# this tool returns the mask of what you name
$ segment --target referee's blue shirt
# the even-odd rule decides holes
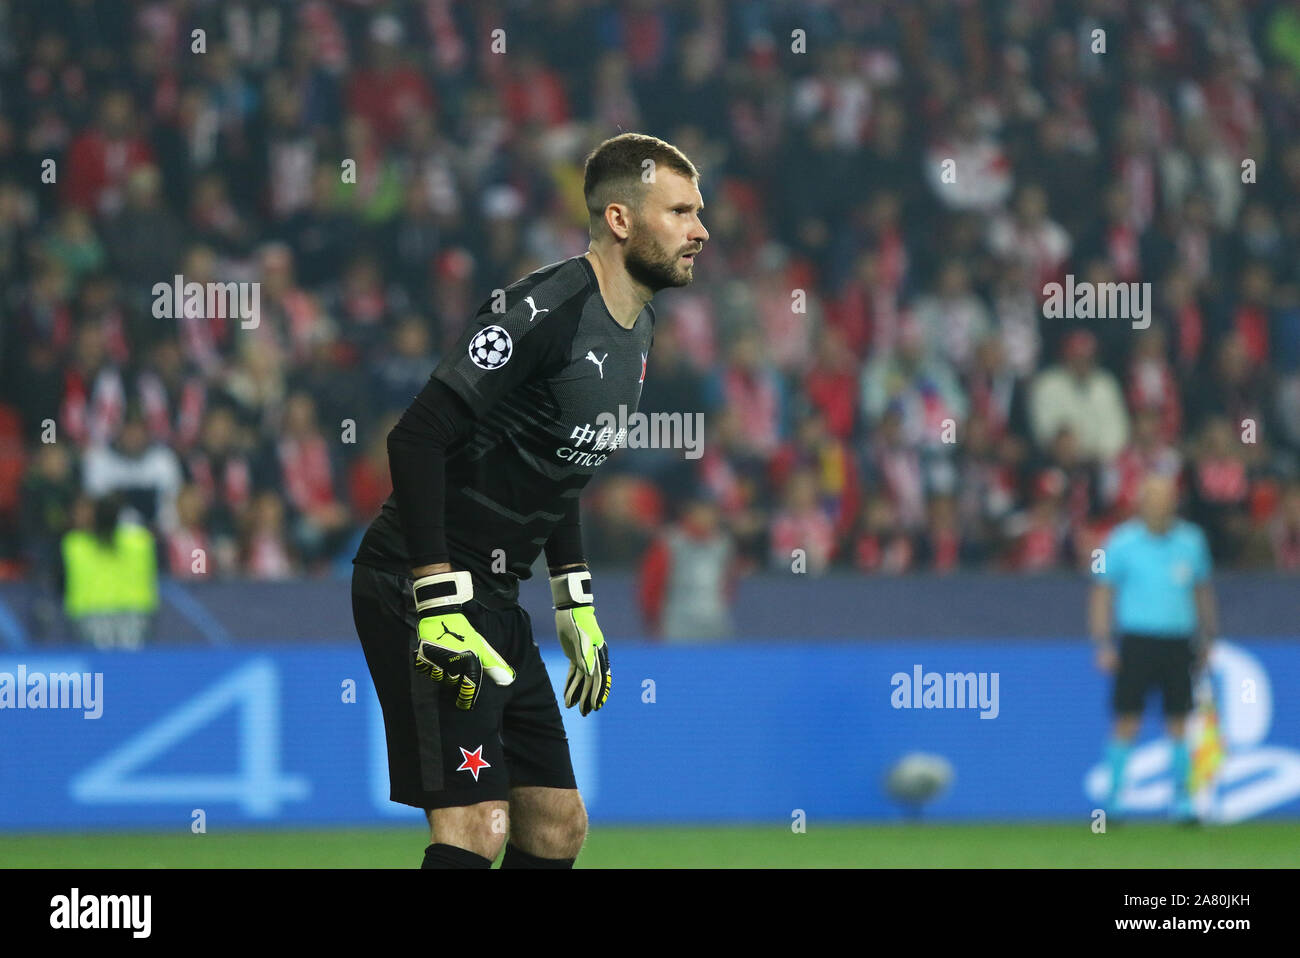
[[[1096,579],[1113,588],[1116,625],[1118,633],[1135,633],[1159,637],[1186,638],[1195,634],[1197,622],[1194,587],[1210,578],[1211,558],[1204,534],[1195,524],[1177,518],[1163,535],[1154,534],[1138,517],[1116,526],[1104,545],[1104,571],[1096,573]]]

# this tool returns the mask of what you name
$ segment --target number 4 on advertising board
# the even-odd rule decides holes
[[[278,669],[269,659],[256,659],[244,665],[114,749],[71,781],[72,796],[86,804],[151,804],[175,802],[213,803],[234,802],[251,818],[274,817],[284,802],[306,799],[310,792],[310,783],[302,776],[280,775],[280,694]],[[238,769],[229,774],[137,774],[142,767],[233,706],[238,709]]]

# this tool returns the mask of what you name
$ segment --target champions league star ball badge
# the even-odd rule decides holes
[[[511,357],[513,346],[509,334],[497,324],[486,327],[471,339],[468,350],[469,357],[477,367],[487,370],[492,370],[502,367]]]

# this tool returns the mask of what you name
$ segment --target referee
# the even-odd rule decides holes
[[[543,267],[488,299],[387,437],[393,492],[364,536],[354,560],[352,595],[355,624],[384,715],[392,801],[425,809],[431,832],[423,868],[488,868],[505,846],[502,867],[570,868],[588,830],[586,812],[575,782],[561,714],[517,590],[541,551],[547,556],[558,636],[570,663],[563,698],[585,716],[604,705],[611,686],[608,651],[594,614],[592,587],[581,541],[578,494],[627,437],[605,424],[637,409],[653,337],[655,291],[692,282],[694,258],[709,237],[700,220],[699,171],[677,148],[655,137],[629,133],[602,142],[587,158],[583,178],[591,241],[587,253]]]
[[[1211,559],[1204,534],[1196,525],[1176,517],[1177,488],[1172,478],[1151,475],[1144,479],[1140,489],[1138,516],[1114,528],[1104,547],[1104,562],[1090,596],[1089,623],[1100,669],[1115,676],[1112,701],[1115,728],[1105,756],[1111,777],[1105,808],[1119,815],[1124,770],[1139,726],[1147,692],[1159,688],[1172,755],[1173,798],[1169,811],[1174,820],[1191,821],[1194,817],[1188,787],[1190,756],[1185,737],[1186,718],[1192,707],[1192,674],[1205,666],[1217,627],[1217,613],[1211,581]],[[1112,622],[1120,638],[1117,651],[1113,637]]]

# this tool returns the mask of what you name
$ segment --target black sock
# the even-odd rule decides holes
[[[431,844],[426,849],[421,869],[487,869],[491,867],[492,861],[471,851],[447,844]]]
[[[551,859],[538,857],[524,851],[513,844],[508,843],[500,868],[562,869],[572,869],[575,859]]]

